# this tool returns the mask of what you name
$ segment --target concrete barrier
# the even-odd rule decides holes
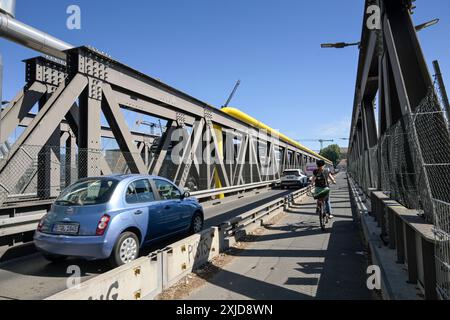
[[[149,256],[140,258],[128,264],[122,266],[82,283],[77,287],[71,288],[56,294],[45,300],[132,300],[151,299],[162,292],[162,269],[162,252],[156,252]]]
[[[219,232],[217,227],[213,227],[175,243],[169,246],[162,251],[163,263],[163,277],[162,281],[164,290],[170,287],[187,275],[219,255],[220,251]]]

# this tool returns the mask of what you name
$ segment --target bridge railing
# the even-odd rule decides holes
[[[349,166],[349,172],[364,192],[369,195],[372,188],[380,191],[406,208],[416,210],[428,222],[434,224],[436,266],[437,270],[437,287],[443,296],[450,297],[449,279],[450,275],[450,150],[450,138],[449,123],[445,113],[440,104],[434,89],[430,87],[430,91],[413,113],[405,115],[382,136],[377,146],[363,153],[361,157],[352,161]],[[372,183],[370,179],[370,171],[372,175]]]

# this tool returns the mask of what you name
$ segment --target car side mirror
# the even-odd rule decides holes
[[[190,197],[191,196],[189,192],[187,191],[185,191],[182,196],[182,199],[185,199]]]

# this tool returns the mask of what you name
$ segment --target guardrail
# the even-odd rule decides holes
[[[218,227],[213,227],[174,243],[161,250],[152,253],[148,256],[140,258],[131,263],[108,272],[82,283],[77,287],[71,288],[47,298],[46,300],[84,300],[88,299],[113,300],[126,300],[153,299],[158,295],[175,284],[181,279],[217,257],[220,253],[228,250],[233,243],[256,229],[282,212],[301,197],[306,195],[310,187],[296,191],[288,196],[276,200],[245,213],[222,224]]]
[[[432,224],[426,222],[418,210],[407,209],[399,203],[391,199],[381,191],[371,190],[367,200],[370,200],[371,211],[367,210],[363,200],[364,194],[360,190],[352,179],[348,179],[355,206],[359,217],[363,222],[363,229],[365,234],[366,240],[371,248],[373,260],[383,268],[382,263],[374,254],[377,250],[372,244],[379,243],[380,238],[385,246],[392,250],[396,250],[396,263],[404,265],[407,271],[408,283],[415,284],[422,289],[425,299],[429,300],[433,300],[438,298],[436,286],[435,239],[434,228]],[[367,217],[372,217],[376,223],[379,231],[379,239],[371,239],[373,235],[368,233],[366,222]],[[393,296],[392,292],[384,292],[387,298]],[[383,287],[387,288],[390,286],[386,285]]]
[[[37,225],[42,218],[47,212],[47,210],[41,210],[33,214],[28,215],[9,218],[0,219],[0,237],[3,237],[12,235],[31,231],[36,229]]]
[[[268,186],[278,183],[281,180],[270,180],[272,181],[267,181],[242,185],[214,189],[199,191],[191,192],[191,195],[195,197],[200,200],[201,199],[209,198],[215,196],[223,194],[227,194],[245,191],[252,189]]]
[[[305,195],[312,187],[308,187],[296,191],[284,197],[275,200],[249,211],[226,222],[221,224],[219,227],[225,238],[227,238],[227,243],[222,243],[223,248],[227,248],[233,245],[236,241],[247,233],[252,231],[260,226],[267,221],[273,218],[273,216],[283,210],[287,210],[294,202],[298,198]]]
[[[11,216],[9,217],[0,215],[0,239],[11,236],[34,231],[41,218],[45,215],[53,200],[48,200],[46,201],[40,201],[35,203],[39,206],[39,209],[30,211],[30,207],[25,204],[19,204],[15,207],[0,208],[0,210],[13,210],[7,213]],[[256,189],[269,186],[277,183],[279,180],[268,181],[255,183],[237,186],[192,192],[191,196],[195,197],[200,200],[202,200],[223,194],[228,195],[234,193],[245,192]],[[27,211],[18,216],[13,216],[16,209],[20,213],[22,210]],[[208,205],[208,202],[203,202],[202,205]],[[0,242],[0,246],[3,245],[1,240]],[[46,207],[45,210],[41,208]],[[30,204],[31,207],[34,204]]]

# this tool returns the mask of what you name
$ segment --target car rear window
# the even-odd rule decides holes
[[[299,171],[295,170],[287,170],[289,171],[284,171],[283,174],[283,176],[300,176],[300,175]]]
[[[57,199],[54,204],[61,205],[76,206],[93,205],[105,203],[109,201],[118,183],[118,180],[105,178],[98,178],[94,179],[82,180],[65,189]]]

